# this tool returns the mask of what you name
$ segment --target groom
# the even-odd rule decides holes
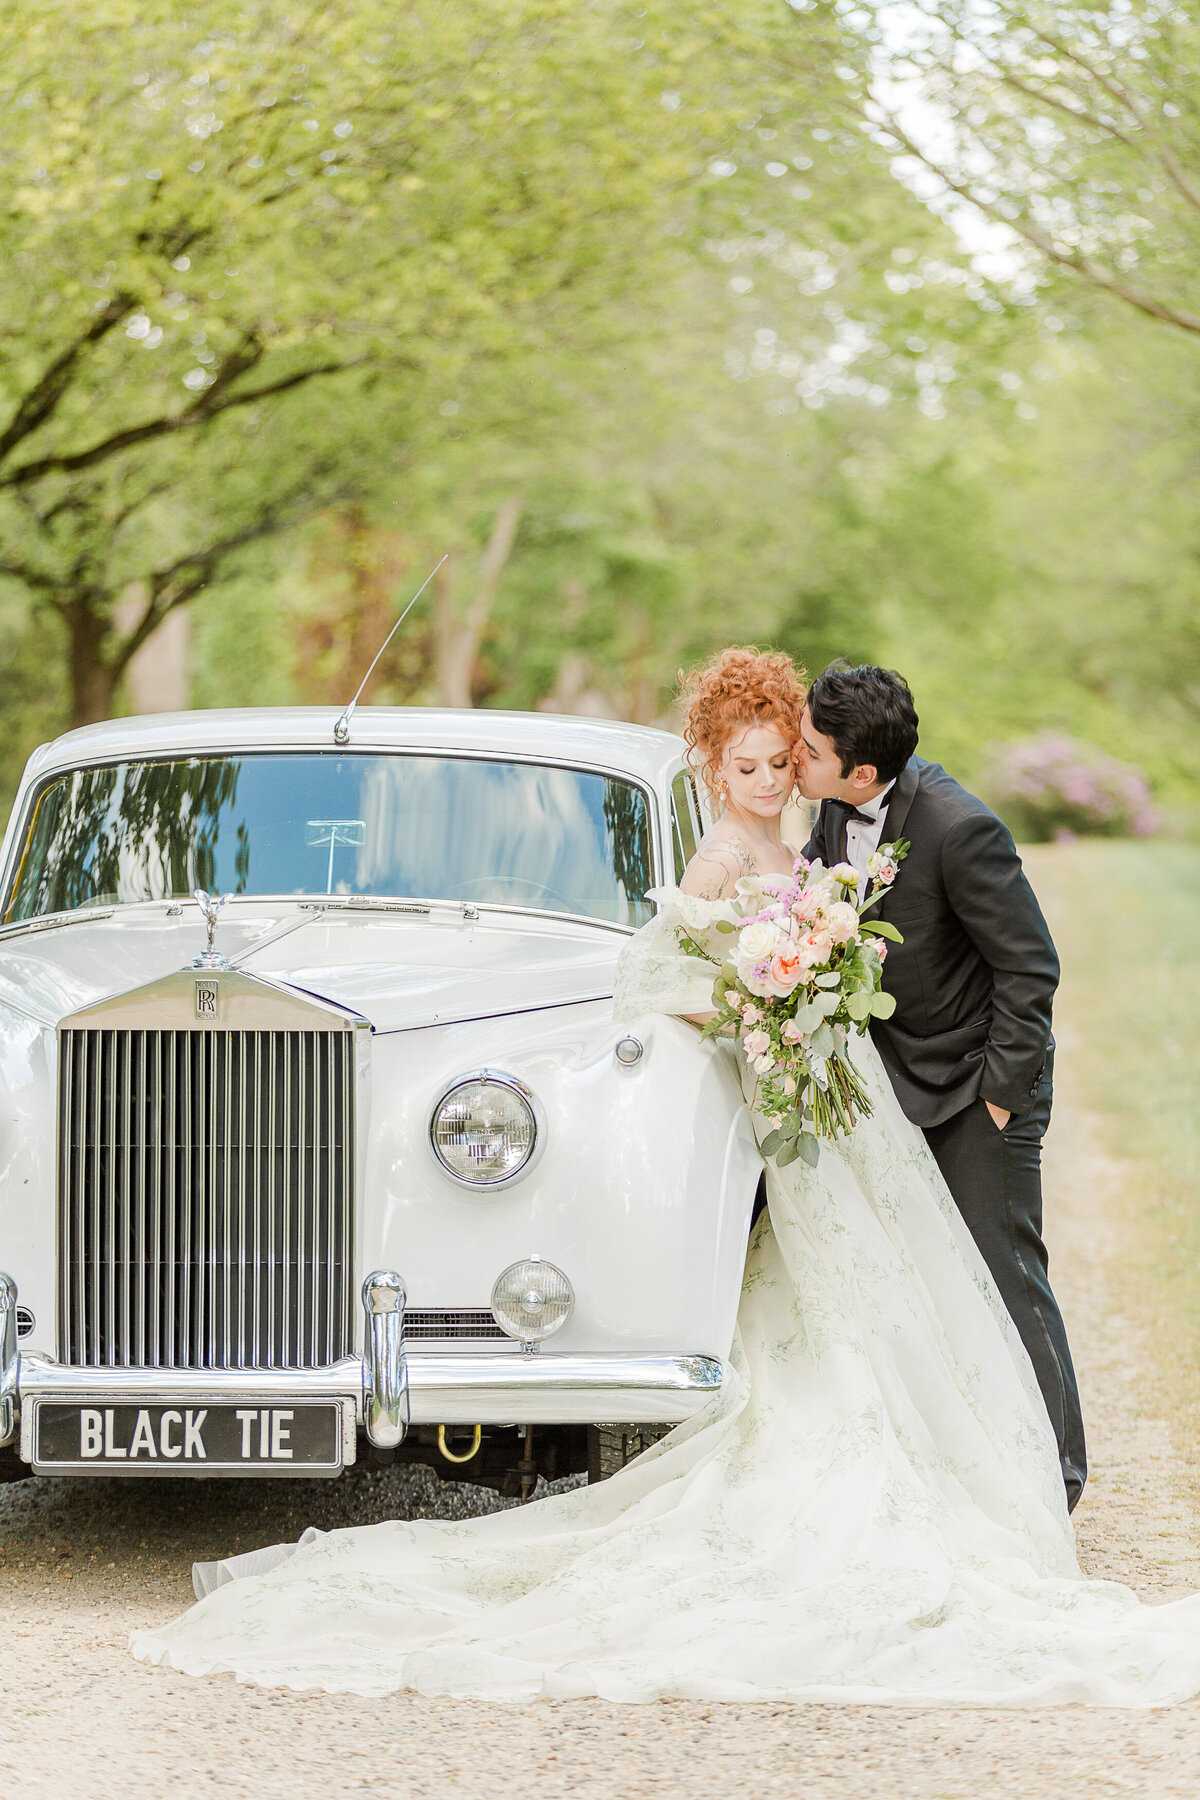
[[[811,686],[795,753],[801,794],[822,804],[806,854],[828,865],[849,861],[867,885],[869,859],[880,844],[905,839],[911,844],[894,884],[870,915],[893,923],[905,941],[890,945],[882,984],[897,1000],[896,1012],[870,1028],[904,1112],[923,1130],[948,1187],[987,1264],[1032,1362],[1058,1442],[1069,1508],[1078,1501],[1087,1475],[1082,1415],[1064,1325],[1050,1286],[1042,1237],[1041,1144],[1051,1111],[1053,1050],[1050,1011],[1060,969],[1051,937],[1005,825],[938,765],[915,756],[919,723],[905,679],[880,667],[833,664]]]

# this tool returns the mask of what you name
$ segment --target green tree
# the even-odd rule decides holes
[[[177,0],[100,0],[82,16],[62,0],[0,25],[0,161],[8,198],[0,218],[0,336],[7,352],[0,376],[0,571],[62,622],[76,722],[108,712],[122,668],[164,617],[217,580],[251,544],[363,485],[398,443],[410,449],[420,415],[480,367],[567,343],[578,354],[615,341],[618,301],[652,285],[690,247],[688,220],[715,181],[705,160],[737,138],[749,91],[773,92],[774,8],[759,0],[732,26],[718,6],[518,0],[393,8],[368,0],[286,16],[268,5],[214,0],[201,28]],[[132,624],[117,625],[119,596],[137,600]]]

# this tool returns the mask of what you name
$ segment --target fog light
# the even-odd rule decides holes
[[[511,1265],[496,1279],[491,1295],[491,1308],[496,1321],[508,1335],[521,1340],[525,1348],[530,1351],[561,1329],[571,1315],[574,1305],[573,1288],[567,1276],[554,1265],[535,1256]]]

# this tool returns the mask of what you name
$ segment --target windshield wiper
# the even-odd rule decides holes
[[[343,896],[308,900],[300,903],[301,910],[321,912],[336,910],[384,912],[429,916],[436,906],[455,910],[464,921],[479,919],[479,909],[474,904],[446,899],[424,900],[404,900],[370,896]]]

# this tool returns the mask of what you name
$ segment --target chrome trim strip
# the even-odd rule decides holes
[[[17,1344],[17,1286],[12,1277],[0,1271],[0,1445],[8,1445],[16,1430],[20,1360]]]
[[[526,1358],[515,1344],[511,1352],[408,1351],[405,1358],[411,1422],[438,1424],[587,1423],[619,1418],[624,1422],[673,1422],[691,1417],[720,1390],[724,1368],[719,1358],[706,1355],[540,1353]],[[19,1404],[36,1397],[91,1402],[234,1400],[244,1397],[354,1397],[361,1419],[368,1382],[365,1360],[348,1356],[324,1368],[229,1371],[67,1367],[32,1351],[19,1357]]]

